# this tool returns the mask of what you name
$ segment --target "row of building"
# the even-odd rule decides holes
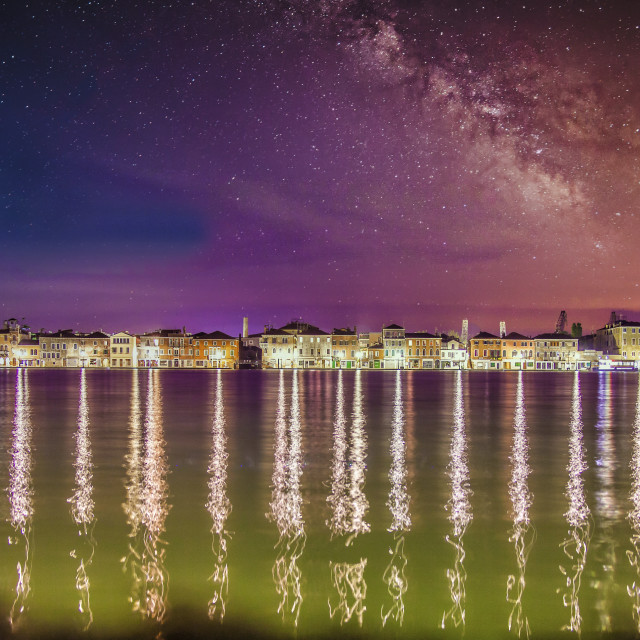
[[[135,335],[125,331],[112,334],[102,332],[80,333],[69,330],[33,333],[13,319],[6,321],[0,332],[0,366],[60,368],[164,368],[209,369],[214,368],[407,369],[572,370],[614,369],[638,369],[640,365],[640,323],[626,321],[613,313],[609,323],[590,336],[578,337],[560,330],[531,337],[513,332],[507,334],[503,324],[498,335],[482,332],[468,339],[452,335],[407,331],[396,323],[385,326],[378,332],[360,332],[349,327],[326,332],[308,323],[296,320],[278,328],[266,326],[261,334],[248,335],[246,317],[243,333],[236,337],[218,331],[191,334],[184,329],[161,330]]]

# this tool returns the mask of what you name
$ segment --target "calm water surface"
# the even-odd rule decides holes
[[[6,489],[1,512],[5,546],[0,556],[0,617],[8,621],[5,632],[86,630],[91,634],[160,632],[186,611],[192,624],[263,630],[278,635],[347,634],[454,637],[544,637],[561,633],[637,633],[640,621],[640,405],[637,374],[574,373],[241,371],[232,372],[0,370],[0,480]]]

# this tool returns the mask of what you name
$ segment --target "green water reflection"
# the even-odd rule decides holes
[[[176,622],[221,633],[241,629],[276,635],[372,635],[460,637],[545,637],[559,633],[637,633],[640,629],[640,399],[637,375],[453,372],[276,371],[272,372],[74,371],[0,370],[0,477],[6,490],[2,511],[6,547],[0,558],[0,606],[9,633],[41,634],[44,630],[96,634],[163,634]]]

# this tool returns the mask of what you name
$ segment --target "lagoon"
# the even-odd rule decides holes
[[[0,370],[0,481],[5,490],[1,513],[5,547],[0,556],[0,611],[6,634],[157,635],[181,625],[218,633],[243,631],[277,636],[354,635],[408,637],[546,637],[563,632],[635,634],[640,625],[640,403],[637,373],[527,373],[392,371],[188,371],[4,370]]]

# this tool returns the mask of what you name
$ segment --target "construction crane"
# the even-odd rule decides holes
[[[558,334],[566,332],[566,327],[568,320],[566,311],[562,310],[559,315],[556,324],[555,334],[556,333]]]

